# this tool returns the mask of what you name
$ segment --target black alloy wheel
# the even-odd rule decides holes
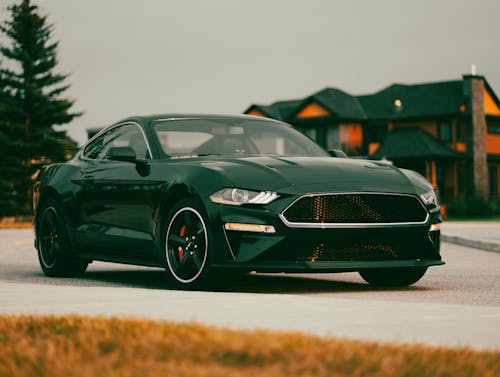
[[[167,271],[171,279],[175,285],[184,289],[192,289],[203,288],[208,279],[209,233],[203,210],[201,206],[196,201],[188,200],[182,200],[172,210],[168,222],[165,239],[165,250],[167,266]]]
[[[40,265],[45,275],[53,277],[71,276],[83,274],[88,266],[88,260],[74,258],[71,254],[72,250],[66,231],[64,223],[58,203],[54,200],[50,199],[42,206],[41,211],[42,215],[37,226],[38,250],[38,257]]]
[[[363,279],[370,284],[379,286],[398,287],[408,286],[413,284],[420,280],[427,271],[427,267],[410,267],[406,268],[391,268],[369,269],[358,271]]]

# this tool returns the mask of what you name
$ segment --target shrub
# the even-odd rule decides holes
[[[500,215],[500,199],[494,199],[486,200],[482,198],[478,197],[473,197],[465,200],[463,199],[459,199],[451,203],[447,207],[447,215],[454,217],[469,217],[474,218],[491,217],[496,215]]]
[[[467,211],[467,203],[464,199],[459,199],[447,205],[447,210],[446,212],[448,216],[459,217],[466,217]]]
[[[471,197],[467,202],[467,216],[472,217],[488,217],[493,216],[493,202],[483,199],[479,197]]]

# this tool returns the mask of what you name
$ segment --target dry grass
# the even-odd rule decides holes
[[[32,223],[30,222],[0,222],[0,229],[28,229],[33,227]]]
[[[441,376],[500,376],[500,352],[478,352],[467,349],[455,349],[437,348],[413,345],[403,346],[320,338],[295,333],[283,334],[261,331],[234,331],[202,326],[128,319],[111,319],[70,316],[60,317],[2,316],[0,320],[0,376],[30,377],[43,376],[61,377],[80,376],[163,376],[232,376]]]

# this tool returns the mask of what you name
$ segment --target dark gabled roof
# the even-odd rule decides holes
[[[274,111],[278,112],[282,118],[280,120],[284,120],[288,119],[294,114],[304,101],[302,100],[290,100],[288,101],[281,101],[277,102],[272,105]]]
[[[353,96],[341,90],[334,88],[326,88],[304,99],[276,102],[270,105],[252,105],[245,112],[255,108],[268,117],[284,121],[290,121],[303,107],[312,102],[316,102],[330,112],[334,117],[351,120],[380,119],[392,119],[413,118],[459,114],[461,105],[465,103],[464,80],[433,83],[410,85],[394,84],[374,94],[357,96]],[[402,105],[399,109],[395,106],[395,100],[400,100]],[[490,90],[494,97],[496,99],[494,92]]]
[[[465,103],[464,92],[464,80],[411,85],[394,84],[374,94],[357,97],[364,109],[368,119],[412,118],[455,114],[460,113],[460,106]],[[402,106],[398,109],[395,104],[395,100],[400,100]]]
[[[443,143],[426,132],[423,129],[416,127],[397,129],[387,134],[381,146],[377,149],[375,153],[370,156],[371,159],[380,159],[385,158],[391,160],[398,160],[412,158],[427,158],[431,159],[438,158],[443,158],[456,157],[459,155],[447,145]]]
[[[282,101],[276,102],[270,105],[252,105],[243,113],[247,113],[252,110],[256,110],[260,112],[264,115],[271,118],[283,121],[285,121],[291,117],[301,106],[304,100],[290,100],[286,101]]]
[[[303,107],[312,102],[316,102],[330,112],[333,116],[344,119],[365,119],[365,115],[362,107],[356,97],[338,89],[332,88],[326,88],[304,99],[283,101],[276,102],[270,105],[252,105],[244,112],[246,113],[252,110],[256,110],[269,117],[284,121],[290,121]]]
[[[313,101],[318,103],[335,116],[345,119],[365,119],[365,113],[357,98],[341,90],[333,88],[326,88],[309,97],[306,101],[311,102]]]
[[[483,76],[470,76],[466,75],[460,80],[418,84],[410,85],[394,84],[376,93],[368,95],[353,96],[343,91],[333,88],[326,88],[303,99],[277,102],[269,106],[255,105],[249,107],[246,112],[252,109],[257,109],[267,116],[278,120],[289,121],[311,102],[315,102],[330,112],[332,116],[344,120],[377,120],[410,119],[441,116],[458,115],[465,113],[470,114],[470,79],[476,77],[484,80],[486,90],[490,93],[494,101],[500,106],[500,100]],[[394,104],[398,100],[401,104],[400,108]]]

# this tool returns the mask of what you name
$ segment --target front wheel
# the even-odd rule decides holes
[[[362,278],[367,282],[373,285],[384,286],[408,286],[415,283],[421,279],[426,272],[427,267],[410,267],[408,268],[392,268],[370,269],[359,271]]]
[[[211,245],[211,240],[210,231],[204,209],[198,201],[191,199],[186,199],[178,202],[172,209],[167,217],[167,225],[165,235],[165,246],[166,270],[171,281],[178,287],[184,289],[201,289],[207,286],[210,276],[209,265],[209,252]]]

